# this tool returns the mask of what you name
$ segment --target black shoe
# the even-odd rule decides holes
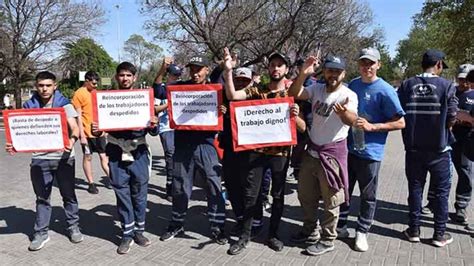
[[[455,213],[451,213],[449,214],[450,218],[452,221],[460,224],[467,225],[468,223],[468,218],[467,220],[468,215],[467,214],[466,209],[456,209],[456,211]]]
[[[444,235],[435,235],[432,240],[432,244],[436,246],[437,247],[443,247],[453,242],[453,237],[448,233],[444,233]]]
[[[127,254],[130,250],[130,248],[133,244],[133,240],[130,238],[123,238],[118,248],[117,249],[117,253],[120,254]]]
[[[411,228],[409,227],[402,233],[407,237],[408,241],[413,242],[420,242],[420,229],[418,228]]]
[[[184,229],[181,225],[181,227],[169,227],[167,232],[164,233],[160,238],[161,241],[167,241],[172,239],[176,236],[180,234],[184,233]]]
[[[133,238],[134,242],[138,245],[144,247],[148,246],[152,243],[151,242],[148,238],[143,235],[143,233],[135,233],[134,237]]]
[[[282,241],[275,237],[271,237],[273,238],[268,239],[267,243],[268,247],[275,251],[279,252],[280,251],[283,249],[284,245]]]
[[[242,252],[246,247],[248,243],[248,240],[240,239],[238,241],[231,245],[227,252],[227,254],[232,255],[236,255]]]
[[[99,192],[99,191],[94,183],[90,183],[87,190],[89,192],[87,193],[94,194],[98,194]]]
[[[222,229],[220,230],[212,230],[211,233],[211,237],[216,243],[220,245],[224,245],[228,243],[228,239],[223,230]]]
[[[334,250],[334,244],[328,244],[320,242],[317,242],[317,243],[308,247],[307,247],[305,251],[310,255],[315,256],[321,255],[323,254]]]

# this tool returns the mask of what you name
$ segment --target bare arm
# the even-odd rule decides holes
[[[77,121],[77,123],[79,131],[79,136],[78,134],[80,141],[81,145],[83,145],[87,144],[87,137],[84,131],[84,127],[82,121],[82,108],[80,107],[79,107],[75,108],[75,109],[78,114]]]
[[[71,117],[66,119],[71,133],[69,138],[70,142],[68,146],[67,145],[66,150],[71,150],[74,145],[75,141],[77,140],[80,133],[79,131],[79,127],[77,123],[77,121],[75,117]]]
[[[358,118],[356,122],[356,126],[363,129],[364,131],[371,132],[385,132],[402,129],[405,128],[405,121],[403,116],[396,115],[390,120],[384,123],[376,123],[374,124],[370,123],[365,119],[361,117]]]
[[[242,90],[236,91],[234,86],[232,72],[233,67],[232,64],[232,58],[230,54],[228,47],[224,48],[224,63],[223,61],[224,71],[223,77],[225,80],[225,90],[227,99],[231,101],[238,100],[245,100],[247,99],[247,95],[244,90]]]
[[[304,82],[308,76],[314,73],[314,68],[318,66],[318,62],[319,60],[317,57],[311,56],[306,59],[306,60],[301,69],[297,77],[294,81],[290,87],[288,92],[289,96],[292,96],[300,100],[308,100],[309,96],[308,92],[304,90],[303,86]]]
[[[298,131],[298,132],[303,133],[306,131],[306,124],[303,118],[303,116],[301,112],[296,118],[295,121],[296,119],[296,127]]]
[[[162,65],[157,74],[155,78],[154,83],[158,84],[162,83],[164,75],[165,75],[166,70],[172,62],[172,58],[168,57],[164,57]]]
[[[165,104],[163,104],[155,106],[155,113],[158,114],[158,113],[163,111],[167,109],[168,105],[167,103]]]

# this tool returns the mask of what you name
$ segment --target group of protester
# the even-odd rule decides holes
[[[65,210],[70,240],[75,244],[84,240],[79,228],[78,205],[74,189],[74,142],[80,139],[84,155],[83,166],[91,194],[99,192],[93,182],[90,161],[92,152],[98,152],[105,172],[116,195],[118,214],[122,229],[122,239],[117,251],[120,255],[128,253],[132,243],[147,247],[151,242],[144,234],[148,183],[150,176],[151,155],[145,138],[147,134],[160,136],[166,163],[166,198],[172,202],[171,220],[160,240],[167,241],[184,233],[184,224],[195,176],[199,176],[206,181],[206,187],[211,238],[219,245],[228,244],[228,235],[225,230],[226,213],[221,184],[223,180],[237,223],[231,232],[239,237],[226,251],[232,256],[241,253],[254,235],[260,232],[265,189],[271,184],[272,206],[266,245],[277,252],[285,247],[278,234],[284,207],[285,184],[291,157],[298,177],[298,196],[304,215],[302,229],[289,239],[294,242],[308,244],[305,250],[308,255],[319,255],[334,250],[334,239],[350,237],[347,222],[353,190],[358,182],[360,198],[354,249],[361,252],[369,250],[368,235],[375,216],[379,172],[388,132],[401,129],[406,152],[405,170],[408,182],[409,227],[402,233],[412,242],[420,242],[422,198],[426,175],[430,172],[429,208],[434,214],[433,246],[443,247],[454,240],[445,230],[448,219],[448,200],[452,174],[450,164],[454,163],[459,176],[454,216],[467,222],[466,210],[472,190],[472,158],[466,152],[473,126],[470,121],[456,120],[458,108],[474,113],[473,65],[461,65],[458,75],[458,86],[439,76],[446,67],[444,52],[431,49],[424,53],[421,64],[424,73],[403,81],[398,90],[376,75],[381,66],[379,51],[373,47],[361,50],[357,60],[360,76],[347,85],[343,82],[346,74],[346,63],[340,56],[329,55],[321,61],[318,54],[299,61],[298,74],[294,80],[287,79],[292,60],[277,51],[268,57],[269,84],[258,84],[258,73],[244,66],[236,69],[237,61],[226,48],[219,64],[211,73],[209,60],[203,54],[192,57],[186,66],[189,70],[190,80],[180,80],[183,70],[166,57],[155,79],[154,89],[156,117],[152,117],[149,129],[100,132],[92,121],[91,92],[100,80],[95,72],[86,73],[84,86],[76,91],[71,104],[56,88],[56,76],[46,71],[36,75],[36,92],[23,108],[39,108],[62,107],[66,110],[70,141],[64,152],[33,153],[31,167],[31,178],[36,197],[36,218],[30,250],[39,250],[49,241],[48,230],[51,208],[50,200],[53,178],[57,179]],[[227,111],[229,102],[242,100],[279,98],[294,97],[297,102],[289,109],[300,135],[299,152],[295,153],[290,146],[275,146],[237,152],[233,150],[230,116]],[[218,110],[224,114],[224,128],[222,132],[170,129],[167,111],[167,85],[219,83],[224,87],[225,102]],[[115,76],[119,89],[132,89],[136,78],[136,68],[130,63],[124,62],[118,65]],[[220,161],[215,145],[216,137],[224,153]],[[319,80],[312,78],[321,65],[323,74]],[[6,143],[6,151],[14,153],[12,143]],[[362,146],[357,132],[363,135]]]

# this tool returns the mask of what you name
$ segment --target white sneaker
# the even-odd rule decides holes
[[[360,232],[356,232],[355,245],[355,250],[358,251],[362,252],[366,252],[369,248],[367,240],[367,234],[365,233]]]

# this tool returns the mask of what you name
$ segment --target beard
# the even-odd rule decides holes
[[[276,77],[270,76],[270,80],[273,82],[278,82],[282,80],[285,76],[283,75],[277,78]]]

